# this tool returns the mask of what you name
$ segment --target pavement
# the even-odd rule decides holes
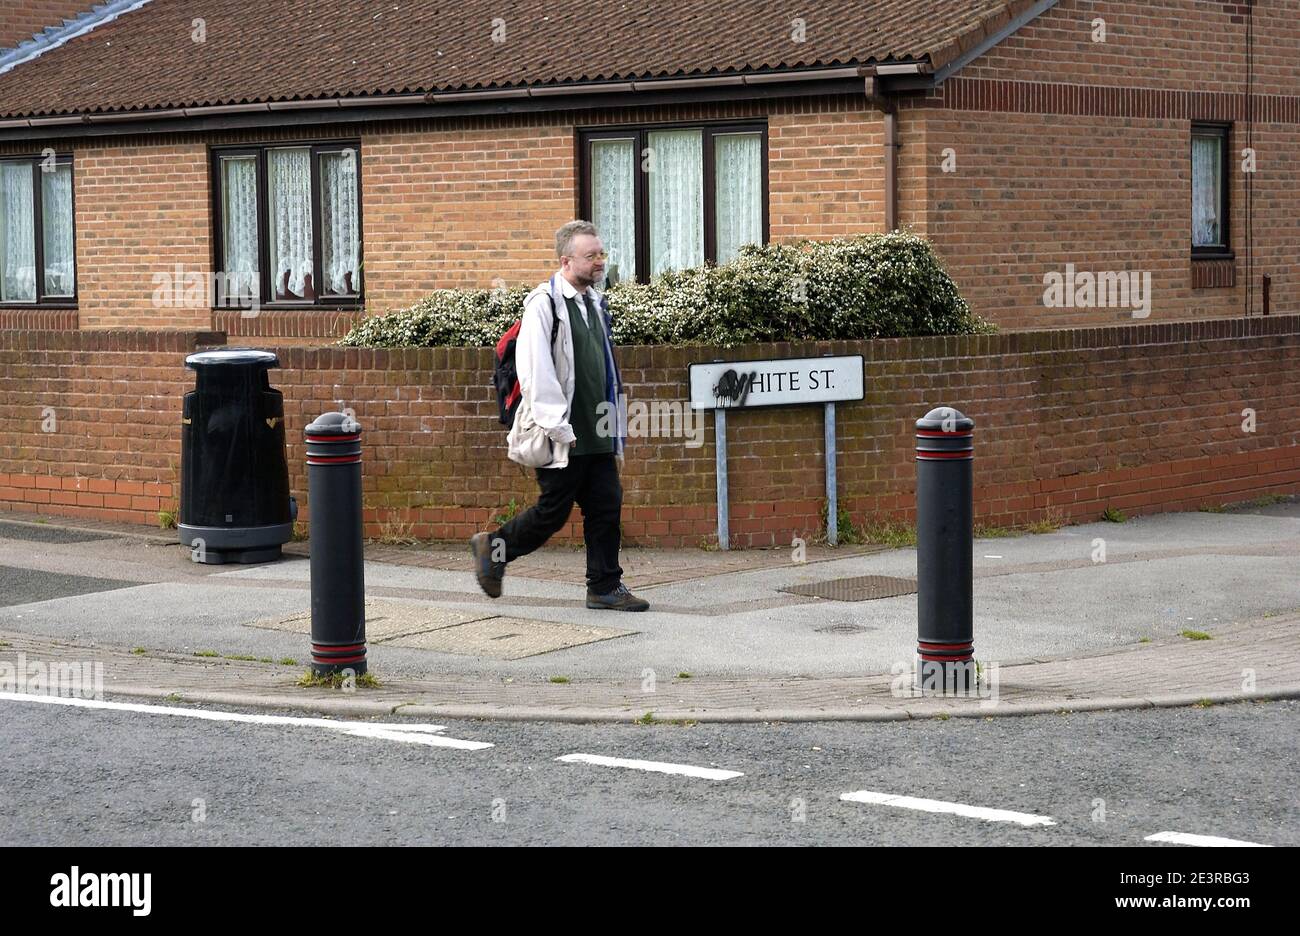
[[[503,597],[493,602],[477,590],[464,544],[367,544],[365,567],[370,670],[379,686],[299,687],[309,656],[309,543],[290,543],[282,561],[258,566],[200,566],[170,532],[23,514],[0,514],[0,691],[7,663],[24,665],[101,664],[104,698],[153,699],[367,717],[532,719],[555,721],[663,721],[770,722],[990,717],[1300,697],[1300,505],[1293,501],[1223,511],[1162,515],[975,541],[975,643],[982,683],[968,698],[916,693],[912,688],[917,596],[907,591],[916,573],[916,550],[853,546],[731,551],[625,549],[625,582],[653,605],[644,615],[585,609],[581,548],[551,546],[510,565]],[[862,576],[882,576],[894,596],[856,601],[848,589]],[[830,598],[804,593],[820,587]]]

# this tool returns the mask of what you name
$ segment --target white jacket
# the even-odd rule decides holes
[[[518,455],[518,441],[535,423],[553,443],[553,460],[538,467],[561,468],[567,467],[570,448],[575,436],[569,420],[575,388],[573,339],[566,298],[578,299],[578,290],[557,272],[548,283],[541,284],[526,298],[520,331],[516,342],[515,359],[522,395],[514,426],[508,435],[511,458],[526,464]],[[622,388],[612,350],[612,344],[602,312],[602,296],[593,288],[588,288],[586,295],[590,298],[596,321],[606,337],[607,386],[612,386],[616,415],[616,453],[621,458],[626,429],[626,416],[622,401]],[[550,343],[552,329],[552,301],[559,324],[553,355]],[[613,373],[612,383],[608,378],[608,371]]]

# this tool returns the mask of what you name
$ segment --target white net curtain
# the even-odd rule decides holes
[[[703,135],[701,130],[653,131],[647,135],[649,154],[648,191],[649,207],[650,273],[653,277],[669,270],[683,269],[701,265],[704,260]]]
[[[1194,136],[1192,142],[1193,246],[1200,247],[1220,246],[1224,243],[1221,217],[1222,137]]]
[[[359,168],[355,152],[350,149],[340,152],[325,152],[320,155],[322,249],[324,293],[331,296],[350,296],[360,292],[360,228],[357,184]]]
[[[36,279],[33,170],[31,161],[0,162],[0,265],[0,302],[36,302]]]
[[[736,257],[742,244],[762,243],[762,135],[754,133],[739,134],[718,134],[714,141],[715,175],[717,217],[716,228],[716,262],[723,265]]]
[[[249,155],[222,158],[223,217],[222,222],[223,250],[223,270],[226,276],[227,295],[236,298],[250,298],[259,294],[259,255],[257,205],[257,156]]]
[[[635,139],[624,139],[597,139],[591,143],[592,219],[609,254],[607,273],[607,282],[636,281],[635,218],[635,178],[636,166]]]
[[[72,167],[66,163],[42,167],[41,175],[42,191],[42,218],[44,266],[44,292],[46,297],[67,298],[75,296],[75,273],[73,219]]]
[[[273,298],[279,300],[316,299],[316,286],[313,282],[313,233],[311,203],[311,152],[309,148],[272,149],[268,154],[268,174],[269,202],[268,206],[270,265]]]

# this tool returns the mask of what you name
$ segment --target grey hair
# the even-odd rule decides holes
[[[584,235],[598,236],[596,227],[590,222],[577,220],[566,223],[556,231],[556,248],[557,256],[561,258],[569,255],[574,238],[579,235]]]

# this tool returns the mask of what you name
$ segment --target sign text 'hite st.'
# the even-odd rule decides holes
[[[823,403],[862,400],[864,395],[863,358],[859,355],[850,356],[691,364],[689,368],[690,400],[693,409],[737,408]]]

